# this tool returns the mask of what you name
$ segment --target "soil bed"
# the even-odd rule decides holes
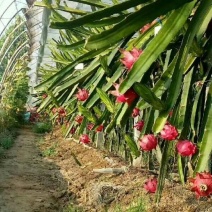
[[[85,211],[125,211],[133,205],[137,206],[141,205],[147,212],[156,211],[171,212],[175,211],[192,212],[196,211],[207,212],[212,212],[212,203],[211,199],[202,199],[198,201],[190,190],[189,184],[184,187],[178,181],[172,180],[166,180],[165,187],[159,207],[154,206],[154,195],[147,195],[145,190],[143,189],[143,185],[147,178],[157,176],[155,173],[149,172],[144,169],[129,167],[122,159],[104,151],[98,150],[93,147],[86,146],[70,139],[65,139],[60,136],[61,132],[57,131],[52,135],[46,136],[45,141],[39,145],[42,151],[44,151],[52,147],[55,147],[55,154],[49,157],[49,161],[55,163],[60,169],[62,175],[68,182],[68,192],[74,204],[80,207]],[[127,167],[127,172],[120,174],[103,174],[94,172],[93,169],[114,168],[120,168]],[[130,210],[128,211],[144,211],[143,209],[139,210]]]
[[[144,169],[129,167],[122,159],[107,152],[98,150],[91,146],[84,146],[70,139],[63,139],[60,131],[56,131],[52,134],[49,134],[44,137],[33,133],[31,129],[25,128],[20,130],[20,134],[16,140],[14,145],[11,149],[7,151],[6,158],[0,160],[0,212],[56,212],[85,211],[90,212],[94,211],[99,212],[103,211],[114,212],[128,211],[131,212],[145,211],[150,212],[156,211],[171,212],[195,212],[212,212],[212,203],[211,199],[202,199],[197,201],[194,194],[190,190],[189,184],[183,187],[178,181],[172,180],[167,180],[161,201],[157,208],[154,204],[154,195],[146,194],[143,185],[147,178],[157,176],[155,173],[149,172]],[[95,169],[103,169],[105,168],[120,168],[127,171],[119,174],[115,173],[110,173],[104,174],[92,171]]]

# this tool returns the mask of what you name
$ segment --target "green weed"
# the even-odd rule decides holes
[[[13,138],[9,137],[7,138],[0,139],[2,140],[0,142],[3,149],[7,149],[11,148],[14,142]]]
[[[0,159],[5,157],[4,152],[4,150],[1,146],[0,148]]]
[[[62,211],[65,212],[81,212],[85,211],[81,208],[73,205],[72,201],[71,204],[70,202],[68,206],[66,206],[66,208]]]
[[[146,212],[145,205],[145,201],[143,199],[139,199],[136,201],[132,202],[130,206],[127,208],[123,208],[122,206],[118,205],[114,208],[113,212]]]
[[[36,133],[43,133],[50,132],[52,129],[52,125],[49,123],[41,122],[39,122],[35,124],[33,128],[33,131]]]
[[[42,155],[45,157],[55,156],[57,153],[56,149],[56,145],[54,145],[48,148],[42,152]]]
[[[45,143],[45,141],[44,137],[39,137],[41,138],[36,139],[36,143],[41,144]]]
[[[7,130],[5,130],[1,132],[0,135],[0,147],[4,148],[2,149],[7,149],[11,148],[14,142],[15,137],[15,133],[13,133]]]

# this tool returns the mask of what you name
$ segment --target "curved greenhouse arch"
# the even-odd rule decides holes
[[[6,39],[2,46],[0,51],[1,57],[0,65],[4,70],[4,74],[0,80],[0,84],[3,85],[7,77],[10,76],[10,71],[15,71],[15,67],[16,62],[21,56],[20,52],[26,51],[22,54],[28,54],[28,64],[29,70],[27,74],[29,78],[30,94],[34,95],[35,93],[34,86],[36,86],[38,82],[38,69],[42,61],[43,56],[42,52],[44,51],[46,41],[48,24],[44,27],[45,22],[42,21],[48,19],[45,13],[46,9],[34,6],[34,0],[30,1],[20,0],[21,1],[11,0],[13,1],[8,0],[8,3],[2,1],[1,4],[5,7],[0,13],[0,24],[6,21],[3,25],[3,27],[0,31],[0,39],[2,39],[6,34],[9,29],[11,32],[7,35]],[[20,17],[22,20],[12,31],[10,30],[12,26],[13,27],[15,20]],[[30,106],[36,100],[29,97],[29,102]],[[14,45],[19,41],[19,48],[17,45],[17,49],[14,49]],[[17,31],[23,28],[24,26],[25,30],[17,34]],[[12,10],[15,11],[12,15],[7,12]],[[5,65],[5,61],[8,61],[10,64]],[[26,40],[26,36],[28,37],[27,42]],[[11,55],[14,55],[12,60]],[[10,19],[6,19],[10,16]],[[1,86],[0,87],[0,93],[1,91]]]

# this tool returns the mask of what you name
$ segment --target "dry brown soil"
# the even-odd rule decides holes
[[[67,211],[72,212],[76,211],[99,212],[119,212],[138,212],[144,210],[127,210],[131,205],[138,205],[138,201],[142,201],[147,212],[159,211],[168,212],[212,212],[212,203],[211,199],[202,199],[198,202],[188,186],[182,187],[178,181],[172,180],[167,180],[160,204],[156,207],[154,204],[154,195],[147,194],[143,188],[143,184],[148,177],[156,175],[143,169],[129,167],[122,159],[107,152],[98,150],[91,146],[84,146],[70,139],[63,139],[60,131],[56,131],[52,134],[46,135],[45,139],[35,134],[29,129],[22,129],[12,149],[7,152],[7,157],[0,162],[0,212],[38,212]],[[103,174],[94,172],[93,169],[112,168],[120,168],[126,166],[129,168],[127,172],[120,174]],[[67,205],[72,206],[79,209],[67,210]]]
[[[0,212],[54,212],[61,211],[57,199],[57,197],[62,191],[67,189],[67,184],[65,180],[63,180],[62,176],[59,171],[59,167],[52,163],[41,157],[41,153],[37,147],[35,142],[38,136],[33,133],[31,129],[26,128],[19,131],[20,134],[17,138],[12,148],[6,152],[5,158],[0,160]]]

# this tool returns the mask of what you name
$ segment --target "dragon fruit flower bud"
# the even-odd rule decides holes
[[[155,178],[151,179],[149,179],[149,180],[145,182],[144,186],[145,190],[149,193],[155,193],[157,188],[157,179]]]
[[[79,124],[81,124],[83,120],[84,117],[80,115],[78,115],[75,117],[75,121]]]
[[[89,91],[85,89],[79,89],[76,95],[77,99],[80,101],[84,101],[88,99],[89,95]]]
[[[134,118],[140,115],[140,109],[138,108],[134,108],[132,114],[133,119]]]
[[[142,131],[144,125],[144,121],[142,120],[143,121],[139,121],[134,125],[134,129],[135,127],[138,131]]]
[[[142,53],[143,51],[136,48],[134,48],[130,51],[124,50],[122,49],[120,50],[124,57],[121,60],[121,61],[126,68],[130,71],[132,68],[134,64],[138,59]]]
[[[79,140],[81,140],[79,141],[83,143],[86,144],[90,143],[90,139],[88,135],[87,134],[82,134],[84,135],[81,135]]]

